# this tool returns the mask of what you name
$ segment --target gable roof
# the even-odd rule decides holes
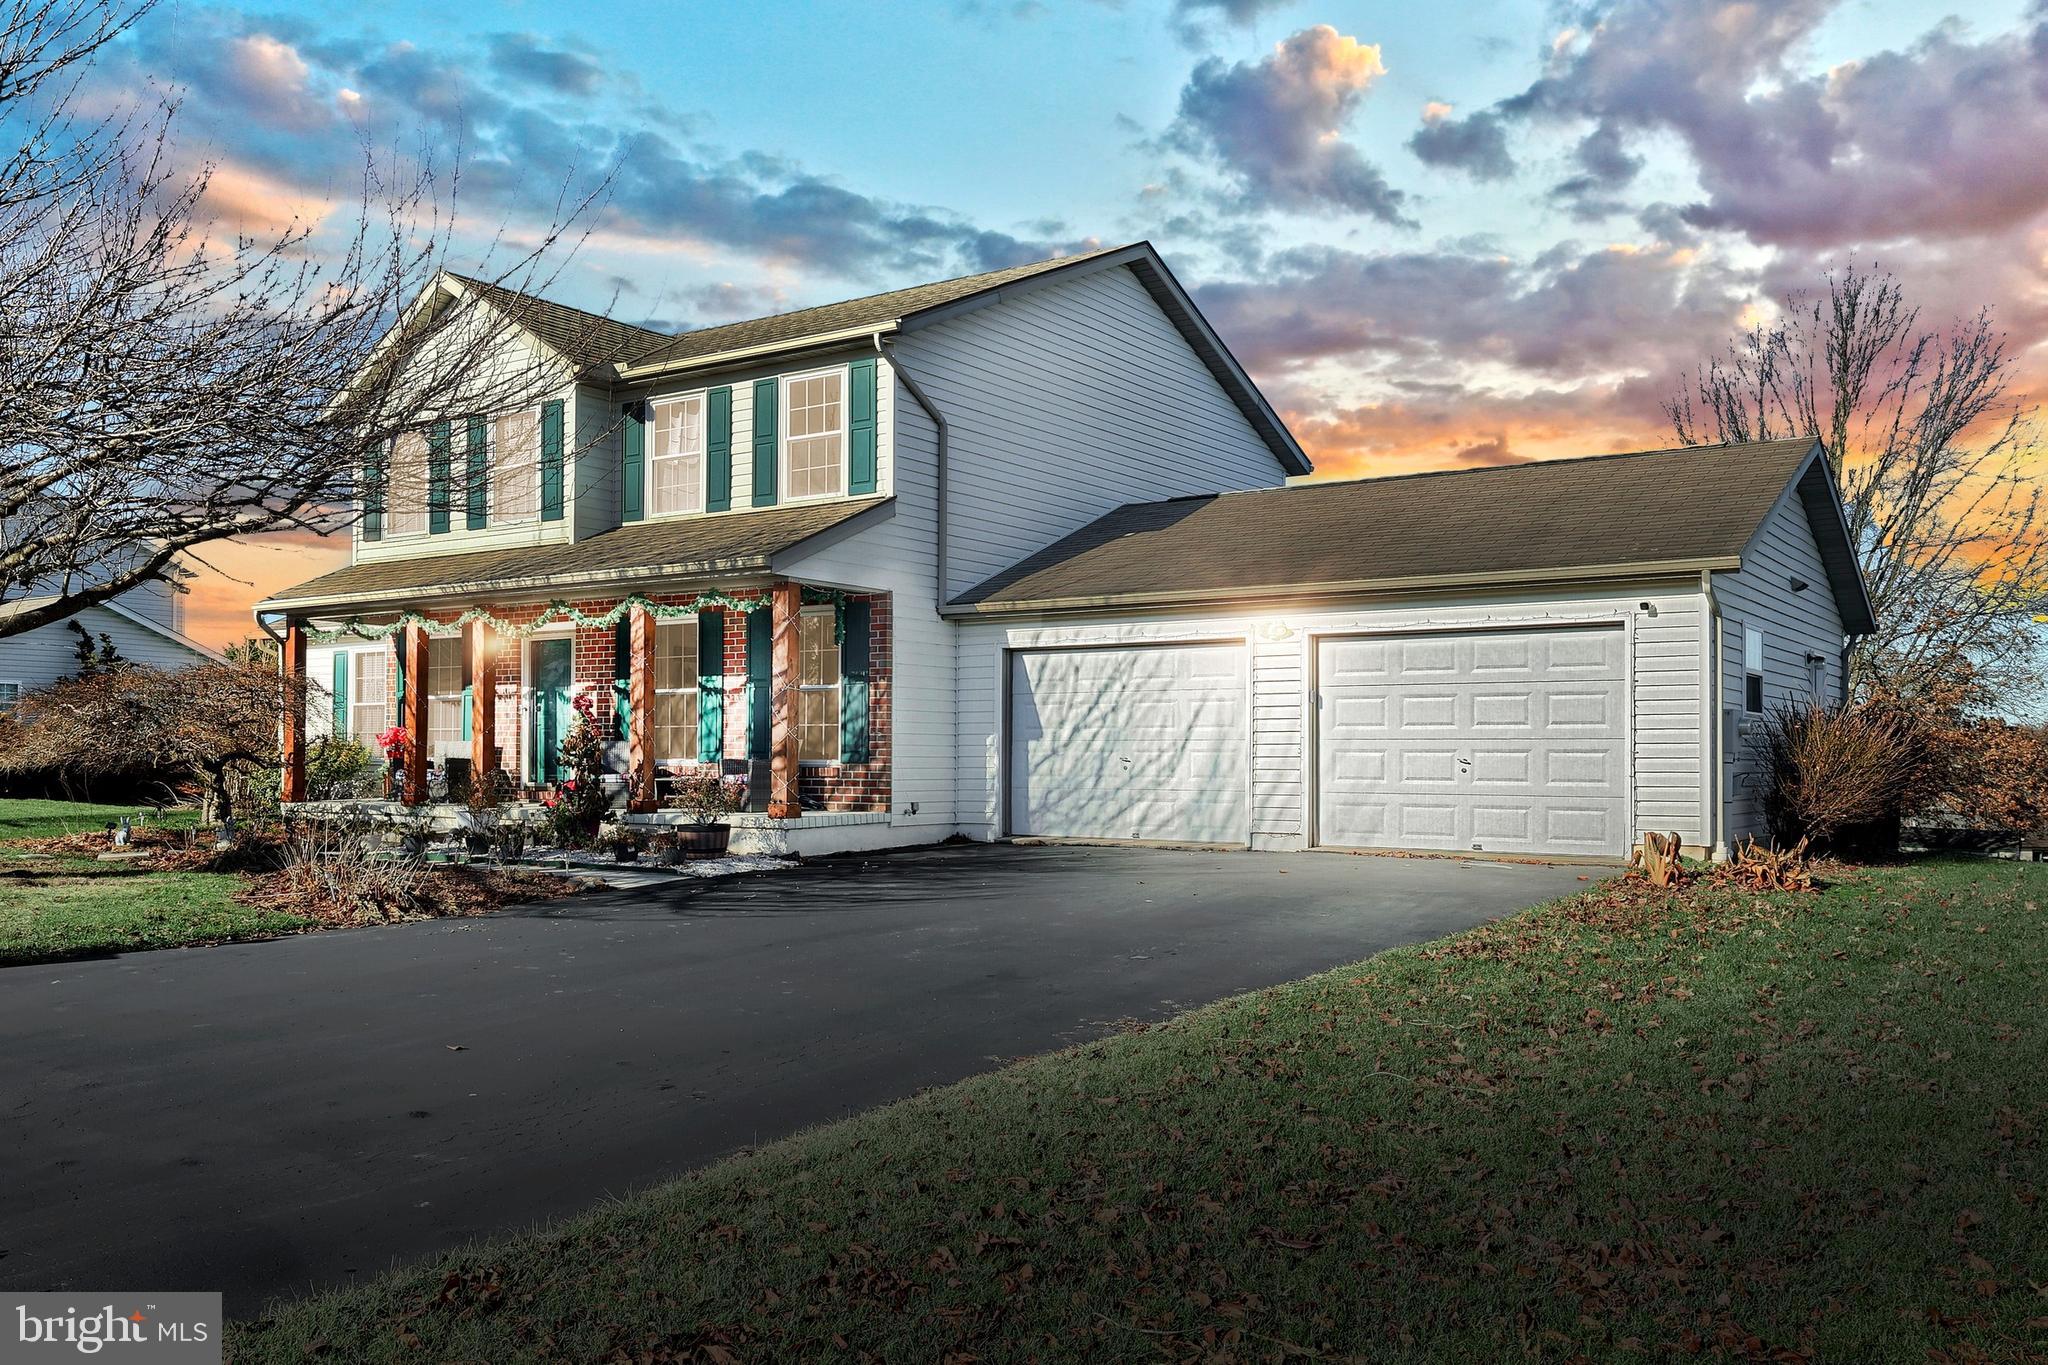
[[[869,515],[888,516],[894,498],[864,498],[633,523],[580,541],[359,562],[283,590],[256,604],[256,611],[397,607],[428,600],[593,587],[625,580],[771,571],[779,555],[836,529],[853,530]]]
[[[581,369],[608,363],[624,381],[651,380],[666,375],[921,329],[998,302],[1020,291],[1099,270],[1128,267],[1290,475],[1310,474],[1312,463],[1254,382],[1218,336],[1149,242],[1140,241],[733,323],[668,336],[463,276],[448,277],[492,302]]]
[[[671,342],[669,334],[626,323],[509,288],[492,282],[449,272],[448,277],[529,331],[533,336],[581,369],[606,364],[622,367]]]
[[[1632,453],[1343,482],[1315,483],[1124,505],[956,598],[951,612],[989,613],[1390,591],[1401,589],[1738,569],[1743,553],[1782,494],[1798,479],[1848,630],[1869,630],[1869,607],[1823,452],[1811,437],[1792,440]],[[1835,515],[1816,515],[1821,498],[1836,504]]]
[[[206,646],[168,625],[125,605],[116,598],[79,608],[71,615],[46,625],[57,626],[95,608],[108,611],[203,658],[218,661],[223,657],[219,652]],[[21,598],[0,604],[0,621],[49,605],[59,600],[59,594],[49,594]]]

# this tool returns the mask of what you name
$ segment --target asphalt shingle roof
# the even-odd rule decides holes
[[[668,334],[622,322],[487,281],[450,273],[450,277],[509,316],[578,367],[606,364],[624,366],[673,341]]]
[[[1511,580],[1570,570],[1597,570],[1629,565],[1693,563],[1738,556],[1816,444],[1804,439],[1633,453],[1344,482],[1310,484],[1125,505],[989,579],[955,601],[984,611],[1239,594],[1299,595],[1321,586],[1357,588],[1447,577]]]
[[[521,590],[573,590],[577,583],[605,581],[623,575],[668,576],[766,571],[775,555],[860,514],[890,502],[887,498],[864,498],[635,523],[581,541],[355,563],[274,594],[259,609],[312,609],[327,605],[408,605],[423,597],[476,597]]]
[[[920,312],[1123,248],[1118,246],[915,286],[751,320],[704,328],[682,334],[632,362],[637,366],[662,364],[731,351],[795,341],[808,337],[886,324]]]

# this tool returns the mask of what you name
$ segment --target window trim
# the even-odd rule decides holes
[[[541,408],[536,406],[485,414],[487,487],[485,500],[487,529],[495,529],[501,526],[524,526],[540,524],[542,495],[541,460]],[[508,516],[501,512],[499,493],[499,464],[500,446],[498,424],[504,417],[530,417],[532,425],[532,452],[531,511]]]
[[[377,734],[391,728],[392,719],[389,713],[391,682],[391,651],[384,645],[369,645],[350,649],[349,694],[348,738],[375,751]],[[361,666],[364,659],[373,656],[379,658],[384,665],[378,695],[374,704],[379,714],[380,724],[359,735],[357,727],[357,711],[372,704],[362,700],[364,692]]]
[[[799,767],[823,769],[841,766],[840,747],[834,744],[831,758],[801,758],[803,698],[804,693],[831,693],[839,704],[835,709],[839,722],[834,728],[835,735],[843,734],[844,717],[843,712],[843,662],[838,670],[842,676],[829,683],[809,684],[802,682],[801,653],[801,638],[799,636],[797,698],[797,711]],[[836,608],[828,604],[805,606],[799,614],[800,619],[815,619],[836,620]],[[835,638],[834,647],[839,647]]]
[[[1765,694],[1766,643],[1765,633],[1759,628],[1743,625],[1743,708],[1746,715],[1763,715],[1766,709],[1767,698]],[[1750,668],[1751,642],[1755,643],[1756,668]],[[1755,681],[1755,706],[1751,705],[1751,680]]]
[[[22,681],[14,679],[0,679],[0,688],[14,688],[14,694],[12,699],[0,703],[0,715],[6,715],[18,708],[21,699],[26,693],[28,689]]]
[[[643,444],[641,479],[643,516],[650,520],[702,515],[709,511],[709,387],[666,394],[647,400],[648,413]],[[697,487],[697,508],[688,510],[659,512],[654,509],[657,419],[655,410],[661,406],[684,403],[697,399],[702,436],[698,458]]]
[[[428,665],[426,685],[427,717],[427,743],[430,757],[443,758],[450,756],[467,757],[470,745],[462,738],[463,702],[461,640],[459,636],[430,636],[428,640]],[[456,655],[455,678],[457,686],[453,692],[435,692],[432,687],[434,646],[452,643]],[[450,700],[456,704],[454,736],[436,739],[434,732],[435,702]],[[437,752],[437,745],[453,746],[448,753]]]
[[[386,439],[384,446],[384,468],[382,478],[382,540],[423,538],[431,535],[432,511],[432,434],[428,428],[406,430]],[[400,485],[397,455],[401,440],[416,436],[419,441],[417,527],[403,530],[398,523],[401,516],[400,501],[396,495]]]
[[[777,376],[777,456],[778,500],[782,503],[816,501],[847,497],[850,484],[851,433],[850,428],[850,364],[842,363]],[[793,438],[790,429],[790,387],[794,382],[826,375],[837,375],[841,386],[840,403],[841,420],[838,429],[840,441],[840,488],[835,492],[796,495],[791,492],[790,447]],[[812,439],[824,433],[812,433],[802,439]]]
[[[659,687],[658,661],[659,657],[659,634],[662,629],[674,627],[686,628],[695,636],[698,631],[699,616],[659,618],[656,623],[655,660],[651,661],[657,665],[654,676],[649,679],[649,690],[657,705],[659,697],[689,694],[697,696],[697,707],[692,709],[701,727],[701,692],[702,660],[700,655],[697,668],[686,674],[687,687],[664,689]],[[655,754],[652,759],[656,763],[700,765],[704,762],[700,749],[688,756]],[[647,721],[651,735],[659,732],[650,716]]]

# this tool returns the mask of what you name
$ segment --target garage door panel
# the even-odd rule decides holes
[[[1021,835],[1242,843],[1250,825],[1244,646],[1218,645],[1022,651],[1011,656],[1009,831]]]
[[[1360,640],[1329,639],[1318,645],[1317,838],[1330,845],[1618,855],[1626,850],[1627,719],[1624,633],[1613,628],[1459,633],[1427,637],[1382,637],[1368,650]]]

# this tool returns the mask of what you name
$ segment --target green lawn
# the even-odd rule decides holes
[[[247,880],[237,875],[194,872],[150,872],[128,864],[99,863],[90,858],[29,856],[0,847],[0,966],[114,951],[178,946],[292,931],[310,923],[300,916],[236,903],[231,897],[247,887]]]
[[[1169,1024],[1031,1061],[789,1140],[535,1234],[478,1247],[230,1329],[232,1361],[799,1360],[1637,1360],[1688,1354],[1739,1360],[2020,1360],[2048,1350],[2042,1135],[2048,1120],[2048,868],[1936,862],[1868,874],[1816,897],[1598,891],[1460,936],[1206,1008]]]
[[[0,799],[0,841],[58,836],[99,830],[127,815],[134,820],[148,808],[134,805],[108,805],[41,799]],[[152,815],[155,820],[169,828],[188,828],[197,825],[197,812],[192,810],[173,810]]]

